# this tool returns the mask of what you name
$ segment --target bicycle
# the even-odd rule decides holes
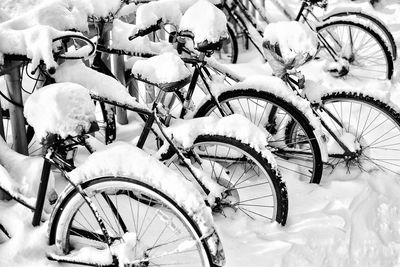
[[[329,166],[333,168],[341,163],[345,163],[350,171],[351,167],[355,166],[362,170],[371,169],[371,166],[387,172],[398,173],[396,142],[392,143],[386,143],[396,138],[396,134],[399,129],[397,106],[383,97],[377,97],[378,92],[367,90],[328,91],[324,97],[311,105],[304,94],[306,91],[298,89],[304,87],[304,79],[301,74],[298,79],[294,71],[287,74],[292,79],[285,81],[289,86],[276,86],[279,90],[268,84],[280,84],[274,77],[267,78],[257,81],[250,78],[246,81],[241,77],[211,58],[213,49],[196,53],[184,45],[185,39],[191,36],[185,33],[180,39],[181,33],[177,33],[175,40],[179,48],[190,56],[183,60],[195,66],[194,79],[200,77],[207,95],[193,112],[191,102],[196,82],[192,82],[193,86],[186,92],[182,93],[176,92],[177,102],[182,104],[177,107],[184,109],[179,115],[184,116],[189,110],[192,117],[200,117],[210,115],[221,117],[234,113],[240,113],[263,128],[270,126],[267,120],[274,122],[277,116],[275,112],[284,110],[290,119],[281,124],[279,118],[277,127],[287,147],[282,149],[277,143],[276,148],[269,146],[278,160],[290,158],[309,164],[310,175],[304,175],[308,181],[319,183],[323,166]],[[310,127],[310,121],[314,121],[313,114],[322,120],[321,130],[327,131],[322,136],[315,133],[315,137],[311,138],[305,134],[304,130],[297,132],[301,127]],[[346,105],[349,112],[353,103],[358,105],[358,110],[367,111],[358,113],[355,117],[349,116],[342,119]],[[345,143],[341,139],[345,133],[356,136],[358,145]],[[303,121],[290,112],[288,106],[296,107],[297,102],[297,111],[306,110],[308,115],[302,114]],[[303,99],[307,110],[296,97],[293,102],[288,101],[291,96],[285,92],[289,89]],[[362,125],[369,131],[351,133],[350,125]],[[281,66],[284,61],[276,59],[278,66],[282,67],[284,78],[289,68],[295,69],[296,65]],[[333,152],[326,150],[326,141],[322,139],[329,139],[330,144],[336,144],[337,149]],[[379,152],[375,158],[364,154],[368,151],[386,151],[387,155]],[[226,79],[219,83],[212,75],[216,73]],[[386,125],[391,132],[380,131],[379,122],[382,126]],[[343,113],[330,111],[341,105]],[[225,85],[230,82],[240,82],[232,87]],[[359,118],[364,118],[364,124],[357,123]],[[369,161],[372,163],[367,168],[362,165]],[[302,158],[297,155],[309,156],[309,160]],[[314,124],[315,129],[311,128],[311,132],[320,129]],[[272,103],[269,107],[259,102]],[[260,120],[260,116],[265,116],[265,121]],[[308,148],[304,152],[299,149],[304,147]],[[385,140],[388,133],[391,139]],[[331,158],[324,158],[325,153]],[[296,123],[288,123],[288,121],[296,121]],[[309,145],[301,145],[305,141]],[[284,169],[284,163],[279,166]],[[371,114],[370,118],[364,115]],[[393,149],[387,146],[394,145]],[[320,170],[319,175],[315,170]],[[312,166],[309,162],[315,162]],[[380,143],[374,145],[375,141]]]
[[[162,112],[156,109],[157,105],[150,109],[137,103],[126,93],[118,96],[118,92],[125,92],[125,88],[114,79],[84,66],[79,60],[67,60],[58,66],[57,71],[53,76],[45,72],[40,73],[46,78],[46,83],[60,82],[65,81],[79,83],[92,90],[92,98],[100,105],[101,119],[105,121],[106,127],[99,127],[104,130],[103,143],[113,142],[115,138],[115,123],[113,110],[110,106],[117,106],[139,114],[145,125],[137,143],[138,147],[142,148],[151,132],[171,145],[171,149],[164,158],[172,168],[180,170],[182,175],[188,176],[198,184],[202,192],[209,196],[209,201],[213,206],[215,211],[223,212],[225,208],[232,208],[245,214],[250,218],[259,217],[267,222],[276,221],[282,224],[286,222],[288,206],[286,188],[272,158],[262,145],[250,142],[245,144],[242,140],[246,140],[237,135],[228,138],[217,133],[199,133],[194,143],[180,150],[163,131]],[[97,53],[93,64],[102,69],[103,73],[110,75],[110,71],[101,59],[101,52]],[[166,90],[179,89],[184,83],[172,81],[171,85],[161,86]],[[221,157],[217,158],[210,157],[203,154],[206,150],[215,152],[226,151]],[[250,197],[250,188],[260,188],[257,193],[260,197]],[[96,145],[92,144],[87,147],[93,153]],[[189,163],[185,157],[191,158],[194,166]],[[156,130],[151,127],[154,123],[160,130]],[[97,77],[88,82],[85,78],[92,77]],[[104,23],[109,23],[113,20],[100,20]],[[100,43],[97,47],[99,51],[103,49]],[[161,100],[163,91],[161,90],[158,101]],[[102,80],[102,83],[92,83],[96,80]],[[248,216],[256,212],[262,215]],[[209,169],[204,171],[198,170],[204,167]],[[210,176],[217,182],[211,181],[209,177],[203,176]],[[64,42],[64,48],[69,44]],[[253,144],[253,148],[248,146]],[[257,152],[254,148],[258,148]]]
[[[318,38],[322,45],[321,52],[317,57],[328,60],[333,60],[341,66],[331,69],[335,76],[342,77],[347,75],[351,75],[357,78],[366,78],[391,79],[393,72],[393,61],[397,56],[397,49],[393,37],[383,22],[375,18],[356,9],[340,10],[342,9],[334,10],[320,19],[313,12],[314,6],[324,8],[327,6],[327,1],[318,1],[304,0],[302,3],[299,11],[295,17],[286,11],[285,7],[276,1],[272,1],[291,20],[301,21],[317,32]],[[233,22],[235,29],[230,29],[230,38],[232,43],[237,43],[236,37],[245,38],[244,42],[247,48],[249,40],[264,58],[262,46],[263,27],[240,0],[231,1],[223,3],[223,9],[227,14],[229,20]],[[249,2],[258,13],[261,20],[265,23],[270,23],[264,11],[255,1],[249,0]],[[238,50],[231,49],[231,63],[236,62]],[[236,44],[231,47],[237,47]]]
[[[48,85],[33,93],[27,101],[24,111],[30,124],[35,128],[36,135],[41,139],[46,152],[43,158],[43,166],[36,200],[25,196],[11,177],[2,177],[3,181],[0,186],[12,199],[33,211],[32,225],[37,226],[47,217],[42,215],[47,196],[46,192],[52,167],[58,169],[69,184],[59,195],[51,194],[50,203],[54,206],[49,221],[49,245],[53,246],[46,252],[49,259],[61,262],[94,266],[119,266],[123,265],[140,266],[151,264],[168,265],[179,262],[189,262],[201,266],[223,266],[224,256],[219,239],[212,225],[212,217],[202,198],[189,182],[184,181],[147,154],[129,145],[121,143],[112,146],[105,150],[91,155],[84,164],[76,168],[69,161],[71,152],[81,145],[87,146],[88,134],[99,129],[95,121],[93,104],[86,88],[71,83]],[[9,148],[1,138],[0,143],[2,153],[21,156]],[[187,189],[190,194],[181,195],[167,183],[174,182],[182,191]],[[151,166],[136,163],[126,155],[150,162]],[[7,237],[13,238],[2,224],[0,229]],[[92,252],[91,257],[86,254],[89,247]],[[52,102],[53,106],[49,108],[48,101]],[[43,115],[42,110],[50,111]],[[164,179],[158,178],[161,172]],[[117,158],[118,162],[111,160]]]

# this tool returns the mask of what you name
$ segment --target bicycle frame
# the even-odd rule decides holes
[[[247,20],[250,24],[250,25],[256,29],[260,37],[263,37],[262,27],[257,21],[249,12],[248,8],[239,0],[232,0],[232,6],[230,6],[225,2],[223,7],[228,13],[229,17],[233,19],[238,26],[242,29],[246,36],[252,43],[260,54],[266,59],[264,55],[262,50],[262,46],[255,41],[256,37],[251,33],[245,21]],[[318,23],[321,20],[312,12],[313,6],[308,4],[303,0],[299,10],[295,18],[292,18],[292,16],[286,12],[284,7],[277,1],[273,1],[276,6],[290,19],[291,19],[305,23],[314,31],[316,31],[312,24],[308,21],[308,16],[311,15]],[[321,35],[317,33],[318,40],[326,47],[328,52],[334,60],[334,61],[338,61],[338,57],[335,51],[329,44]],[[255,8],[260,15],[261,18],[267,23],[269,23],[268,19],[260,12],[259,8]],[[253,6],[257,6],[253,2],[253,0],[248,0]]]
[[[46,202],[46,193],[50,176],[51,167],[54,167],[61,171],[61,172],[68,182],[70,184],[76,189],[88,205],[90,208],[95,218],[99,224],[103,234],[104,240],[109,246],[113,243],[102,219],[97,211],[97,209],[89,197],[79,184],[75,184],[69,177],[67,172],[75,168],[74,166],[70,164],[64,156],[59,153],[59,150],[68,151],[72,149],[78,145],[82,145],[86,146],[86,137],[79,136],[74,139],[68,139],[69,144],[64,144],[64,140],[47,147],[47,152],[45,157],[44,155],[44,161],[41,174],[40,182],[34,207],[29,202],[28,198],[18,192],[1,187],[0,188],[8,194],[13,199],[27,208],[33,211],[32,224],[34,226],[38,226],[41,221],[45,200]]]

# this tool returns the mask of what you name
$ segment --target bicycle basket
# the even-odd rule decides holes
[[[317,39],[315,33],[300,23],[295,21],[285,22],[272,23],[267,26],[264,32],[264,37],[263,46],[264,54],[276,76],[281,77],[289,70],[299,67],[311,59],[316,54],[318,45]]]

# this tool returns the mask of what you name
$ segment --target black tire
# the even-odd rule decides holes
[[[396,43],[392,34],[384,23],[378,19],[368,14],[356,11],[343,11],[345,12],[336,13],[324,18],[324,21],[328,20],[333,17],[340,17],[353,16],[353,15],[359,18],[367,20],[367,22],[371,22],[382,32],[379,32],[382,39],[386,41],[390,44],[388,47],[394,60],[398,59],[397,58],[397,47]]]
[[[372,29],[360,23],[343,18],[339,20],[327,21],[316,28],[319,39],[323,45],[323,49],[319,52],[318,56],[327,59],[331,59],[334,57],[329,53],[334,53],[339,58],[344,59],[350,64],[349,68],[348,76],[365,79],[391,79],[393,72],[393,61],[391,53],[379,34]],[[344,54],[349,52],[349,46],[351,50],[348,56]],[[362,34],[363,38],[359,38]]]
[[[302,180],[313,183],[320,183],[323,167],[321,151],[313,129],[308,120],[297,108],[283,99],[276,96],[268,92],[255,90],[250,88],[228,91],[223,93],[218,97],[218,101],[223,105],[237,101],[251,101],[256,104],[255,111],[257,114],[257,107],[261,106],[260,111],[264,109],[263,113],[259,119],[257,116],[250,116],[242,110],[235,110],[235,112],[243,115],[248,119],[257,125],[266,129],[273,135],[269,137],[269,144],[275,156],[279,166],[282,172],[286,171],[298,174]],[[220,118],[221,114],[213,101],[209,100],[201,106],[194,117],[200,117],[212,115]],[[298,129],[296,140],[293,134],[289,136],[291,121],[296,122]],[[273,107],[278,108],[274,113],[270,112]],[[272,114],[279,114],[280,121]],[[261,123],[263,118],[269,120]],[[277,136],[282,138],[273,140]],[[264,113],[266,109],[270,110]],[[250,113],[251,106],[248,113]],[[287,123],[282,122],[287,121]]]
[[[248,145],[236,139],[230,137],[213,135],[202,135],[197,137],[190,150],[192,163],[204,171],[207,171],[221,186],[225,187],[227,193],[222,199],[222,203],[229,198],[229,203],[222,204],[214,208],[214,211],[224,213],[225,210],[220,207],[231,208],[235,211],[241,212],[248,218],[271,222],[275,221],[285,226],[288,213],[288,199],[286,185],[282,180],[279,172],[269,160],[260,153],[256,151]],[[188,172],[178,159],[178,155],[174,155],[165,162],[169,167],[178,171],[188,179],[191,179]]]
[[[193,252],[185,251],[176,254],[181,260],[179,264],[190,261],[199,266],[212,266],[211,252],[202,235],[199,225],[176,203],[166,195],[153,187],[131,178],[119,177],[101,177],[82,183],[82,188],[89,196],[98,209],[99,214],[103,219],[111,239],[120,242],[127,231],[136,233],[137,239],[134,251],[136,260],[148,257],[150,263],[163,259],[168,261],[173,254],[162,255],[163,247],[166,253],[173,251],[172,247],[178,246],[185,241],[195,241]],[[84,245],[91,246],[98,249],[108,247],[100,230],[98,223],[84,200],[74,188],[65,197],[59,206],[50,226],[49,233],[49,244],[57,246],[66,255],[74,249],[78,249]],[[142,197],[153,200],[151,206],[136,200]],[[142,251],[136,251],[136,245],[143,245]],[[171,261],[166,263],[170,267]],[[144,238],[149,238],[146,243]],[[139,221],[140,217],[144,221]],[[145,221],[149,224],[144,225]]]
[[[331,112],[336,119],[338,119],[343,126],[341,127],[336,123],[325,113],[321,113],[322,118],[333,131],[340,136],[344,134],[353,136],[354,140],[354,149],[359,154],[358,158],[345,160],[334,156],[337,149],[331,152],[328,145],[329,163],[333,166],[340,164],[346,164],[349,171],[353,168],[360,169],[361,171],[380,170],[390,174],[400,174],[400,166],[399,162],[400,156],[400,112],[389,105],[372,97],[357,93],[341,92],[343,93],[332,93],[323,97],[322,102],[323,108]],[[329,141],[334,142],[332,137],[327,134]]]
[[[238,46],[237,42],[236,35],[230,24],[228,22],[227,27],[229,38],[223,45],[220,50],[215,52],[214,55],[218,60],[220,62],[226,64],[230,63],[233,64],[237,62],[238,56]]]

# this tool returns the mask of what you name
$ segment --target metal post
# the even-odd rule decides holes
[[[6,142],[6,138],[4,130],[3,116],[2,112],[3,114],[2,110],[1,103],[0,101],[0,137],[2,137]]]
[[[9,109],[10,115],[10,120],[12,132],[13,147],[16,152],[26,155],[28,155],[28,147],[26,135],[25,120],[23,113],[23,108],[15,105],[10,105]],[[14,68],[4,75],[6,82],[8,93],[10,97],[14,102],[19,103],[23,105],[21,86],[21,77],[19,68]]]
[[[125,80],[125,76],[124,57],[123,55],[111,54],[105,54],[103,58],[104,62],[113,74],[118,80],[121,83],[125,86],[126,85]],[[117,122],[123,125],[127,124],[128,123],[127,114],[126,110],[122,108],[118,107],[116,109],[117,118]],[[106,35],[104,37],[104,42],[105,46],[110,46],[110,45],[112,41],[112,32],[108,31]]]

